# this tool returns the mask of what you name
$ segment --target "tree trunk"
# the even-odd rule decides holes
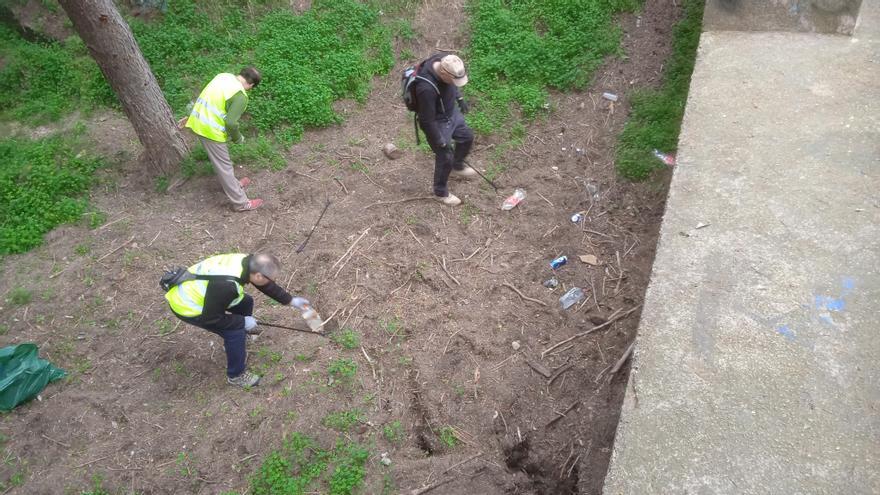
[[[58,0],[72,22],[75,29],[88,48],[111,87],[121,102],[125,113],[132,124],[145,150],[147,161],[160,174],[169,175],[176,171],[187,150],[183,137],[176,125],[170,108],[147,62],[143,56],[129,26],[122,17],[111,0]]]

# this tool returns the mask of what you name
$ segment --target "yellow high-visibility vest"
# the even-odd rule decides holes
[[[208,280],[189,280],[171,288],[166,294],[165,297],[173,311],[180,316],[193,317],[201,315],[203,310]],[[242,263],[247,254],[227,254],[210,257],[188,268],[189,272],[198,275],[222,275],[241,278],[244,271]],[[238,304],[244,298],[244,291],[242,285],[234,280],[239,295],[226,308],[230,308]]]
[[[186,125],[197,135],[219,142],[227,142],[226,124],[226,101],[240,91],[248,97],[243,86],[235,75],[228,73],[222,73],[215,76],[203,90],[194,105]]]

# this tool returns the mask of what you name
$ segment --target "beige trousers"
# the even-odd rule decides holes
[[[240,184],[234,173],[233,164],[230,157],[226,142],[218,142],[199,136],[199,138],[205,148],[218,178],[224,191],[236,209],[245,207],[248,202],[248,198]]]

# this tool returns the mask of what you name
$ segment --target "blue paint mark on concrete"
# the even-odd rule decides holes
[[[855,280],[850,277],[843,277],[841,285],[843,289],[841,295],[842,297],[847,295],[853,291],[855,287]]]
[[[786,339],[790,341],[794,341],[796,337],[794,332],[786,325],[778,326],[776,330],[780,335],[783,335]]]
[[[826,296],[816,295],[814,298],[814,307],[819,310],[836,311],[844,311],[846,304],[842,298],[837,298]]]

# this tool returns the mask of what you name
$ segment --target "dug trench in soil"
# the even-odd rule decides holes
[[[524,146],[502,158],[511,166],[499,179],[500,194],[477,181],[454,181],[450,187],[466,202],[453,210],[425,200],[380,204],[429,194],[432,157],[412,148],[392,162],[380,155],[383,144],[412,134],[412,121],[399,102],[395,70],[377,83],[364,108],[341,102],[346,124],[310,133],[291,150],[287,172],[253,172],[249,194],[268,200],[266,208],[243,215],[230,212],[214,177],[194,178],[167,196],[153,194],[134,160],[127,159],[95,189],[93,201],[110,216],[103,228],[64,227],[53,232],[42,249],[6,259],[0,293],[22,284],[44,292],[25,308],[10,309],[8,342],[39,342],[43,355],[72,372],[73,380],[49,387],[41,398],[2,418],[7,452],[26,462],[28,477],[10,493],[48,493],[89,487],[94,474],[102,475],[106,487],[145,493],[216,493],[226,490],[244,491],[253,470],[292,431],[304,432],[331,446],[338,434],[320,425],[328,412],[357,408],[364,411],[363,423],[347,436],[376,446],[363,493],[382,493],[383,477],[377,454],[386,450],[393,462],[388,472],[399,492],[453,477],[434,493],[600,494],[629,368],[610,371],[634,339],[639,311],[545,354],[544,350],[640,305],[649,277],[669,173],[661,172],[646,184],[631,184],[615,177],[612,153],[633,88],[658,86],[678,11],[665,2],[648,0],[641,15],[623,15],[625,60],[611,59],[596,72],[592,86],[585,92],[553,95],[555,113],[528,128]],[[165,308],[155,283],[164,265],[193,263],[212,252],[275,251],[286,265],[283,285],[312,299],[324,315],[361,334],[361,349],[346,350],[319,337],[267,328],[250,351],[249,366],[267,371],[262,385],[246,394],[225,385],[222,343],[202,331],[176,323]],[[421,52],[463,44],[460,4],[424,5],[416,20]],[[326,368],[342,356],[358,363],[357,377],[350,385],[328,384]],[[91,125],[95,137],[115,136],[121,149],[133,139],[123,120],[109,119]],[[257,293],[257,318],[286,325],[294,318],[289,309],[271,305]],[[587,298],[567,311],[559,310],[558,297],[572,286],[584,287]],[[508,213],[497,209],[504,196],[520,185],[529,192],[526,201]],[[495,138],[478,138],[471,163],[486,167]],[[295,253],[329,197],[333,203],[303,253]],[[374,431],[397,420],[404,438],[390,439]],[[554,273],[547,262],[564,253],[570,261]],[[541,284],[555,274],[561,286],[551,292]],[[599,97],[605,91],[621,96],[616,104]],[[570,223],[570,214],[584,211],[583,223]],[[578,255],[594,255],[596,264],[581,262]],[[94,256],[74,255],[85,244]]]

